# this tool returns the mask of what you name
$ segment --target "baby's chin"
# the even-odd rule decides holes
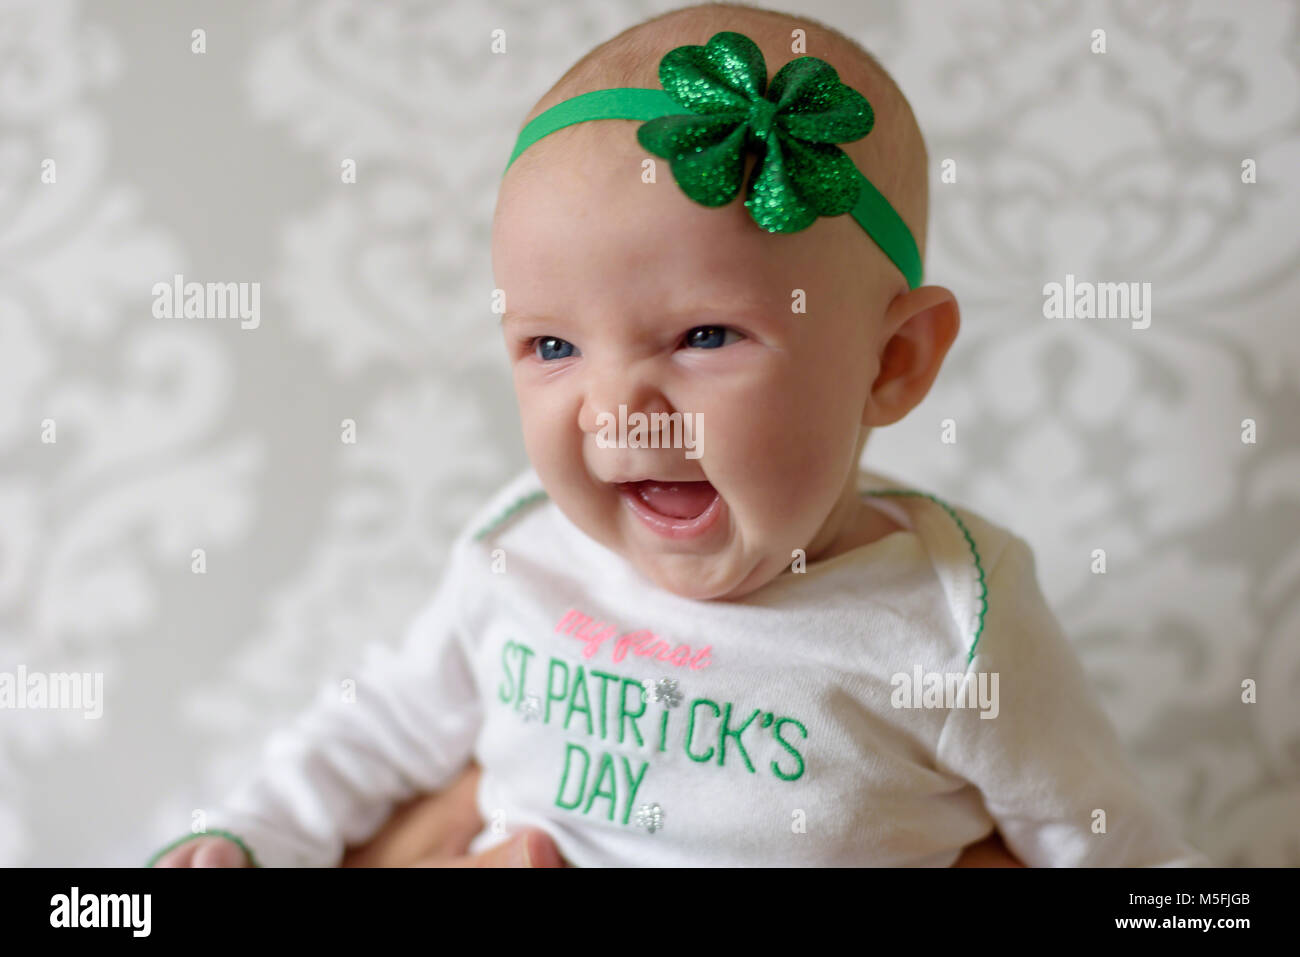
[[[644,577],[663,590],[683,598],[695,600],[735,600],[756,591],[779,574],[781,568],[766,573],[753,560],[745,561],[713,555],[679,555],[663,554],[655,555],[635,554],[624,551],[623,557]]]

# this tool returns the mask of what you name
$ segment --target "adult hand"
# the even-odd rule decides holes
[[[1024,867],[1025,865],[1012,855],[1006,846],[999,833],[995,830],[989,837],[980,842],[966,847],[959,858],[952,867],[974,867],[983,868],[1006,867]]]
[[[341,866],[349,867],[567,867],[548,834],[535,829],[525,830],[510,839],[478,855],[468,856],[469,845],[482,828],[476,804],[476,792],[481,770],[472,763],[452,786],[440,793],[419,797],[398,808],[378,834],[363,846],[348,849]]]

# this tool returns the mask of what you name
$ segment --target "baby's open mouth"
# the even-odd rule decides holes
[[[692,519],[701,515],[718,495],[709,481],[677,482],[663,482],[655,480],[644,480],[636,482],[621,483],[621,487],[636,495],[646,506],[664,516],[679,519]]]
[[[651,479],[616,484],[632,510],[646,526],[661,536],[674,539],[696,538],[715,525],[724,508],[721,496],[709,481],[664,481]]]

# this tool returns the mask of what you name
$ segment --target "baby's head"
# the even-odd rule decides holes
[[[797,548],[810,564],[871,540],[873,525],[856,491],[857,466],[870,429],[898,421],[924,398],[958,329],[958,310],[950,292],[933,286],[910,290],[906,278],[850,215],[826,216],[797,233],[770,233],[756,225],[740,198],[718,209],[695,203],[675,184],[666,160],[659,160],[654,183],[642,177],[647,154],[628,120],[601,120],[568,126],[540,139],[519,156],[503,179],[493,227],[493,271],[507,303],[502,323],[529,457],[551,499],[574,524],[667,591],[697,599],[739,598],[787,571]],[[733,30],[758,43],[770,76],[799,54],[822,58],[870,102],[876,116],[871,134],[840,146],[899,213],[924,254],[927,207],[927,162],[924,143],[909,105],[887,74],[855,43],[814,21],[727,3],[681,9],[632,28],[590,52],[539,101],[527,119],[581,93],[618,87],[659,88],[658,65],[666,51]],[[637,414],[673,413],[699,431],[667,435],[660,417],[638,442]],[[616,448],[621,406],[631,440]],[[791,52],[796,29],[804,32],[806,49]],[[646,448],[649,437],[686,446]]]

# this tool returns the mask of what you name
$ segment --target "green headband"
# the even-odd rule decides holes
[[[659,62],[661,89],[619,88],[593,91],[568,99],[542,112],[522,128],[506,170],[524,150],[543,137],[566,126],[590,120],[623,119],[644,121],[637,131],[638,142],[651,153],[670,160],[673,178],[691,200],[712,207],[730,204],[742,187],[746,150],[755,149],[760,155],[748,183],[745,204],[757,225],[771,232],[791,233],[802,230],[821,217],[849,213],[905,276],[911,289],[920,286],[923,273],[919,252],[909,228],[890,204],[835,143],[851,142],[869,134],[875,121],[871,105],[859,92],[842,83],[832,65],[809,55],[790,60],[767,84],[766,64],[757,45],[742,33],[717,32],[705,45],[672,48]]]

